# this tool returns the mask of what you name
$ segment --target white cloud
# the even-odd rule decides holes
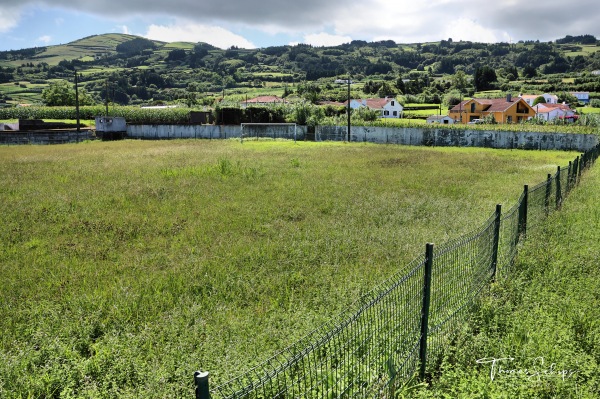
[[[2,23],[0,23],[0,32],[7,32],[11,30],[18,25],[21,18],[21,13],[19,7],[7,7],[0,5],[0,15],[2,18]]]
[[[130,33],[129,29],[127,25],[123,25],[119,28],[121,28],[121,33],[126,34],[130,34]]]
[[[320,32],[322,33],[308,34],[304,36],[304,44],[310,44],[316,46],[336,46],[342,44],[351,42],[352,40],[351,36],[334,35],[324,32]]]
[[[424,3],[416,1],[401,1],[393,3],[381,0],[370,0],[365,2],[355,3],[351,7],[342,8],[332,16],[332,23],[337,34],[350,36],[354,39],[369,41],[374,40],[394,40],[398,42],[410,42],[417,41],[425,36],[435,36],[439,35],[438,25],[446,19],[437,14],[443,14],[442,10],[432,9],[427,5],[434,0]]]
[[[228,48],[232,46],[236,46],[242,48],[255,48],[255,45],[243,37],[221,27],[198,24],[179,20],[177,23],[168,26],[164,25],[149,25],[147,33],[143,35],[149,39],[170,42],[184,41],[189,42],[205,42],[220,48]]]
[[[107,0],[103,1],[85,0],[74,2],[70,0],[0,0],[1,32],[15,32],[19,39],[28,38],[27,25],[39,23],[34,14],[39,10],[60,11],[47,27],[54,24],[55,31],[45,30],[57,40],[67,37],[74,40],[78,31],[63,29],[69,17],[64,17],[64,11],[79,13],[82,21],[89,17],[97,17],[100,22],[111,21],[108,29],[126,33],[148,30],[145,36],[164,41],[204,41],[223,48],[234,46],[246,48],[281,44],[285,42],[302,40],[315,45],[335,45],[354,40],[376,41],[381,40],[393,40],[399,43],[435,41],[451,37],[455,40],[488,41],[509,41],[508,34],[515,40],[553,40],[566,35],[591,34],[600,37],[598,0],[578,0],[576,10],[566,7],[564,0],[546,0],[543,8],[534,2],[521,2],[514,0],[487,3],[483,6],[471,0],[430,0],[423,2],[412,0],[364,0],[357,2],[310,0],[283,3],[279,0],[229,0],[225,1],[161,0]],[[105,29],[102,24],[91,24],[97,29]],[[88,27],[86,35],[95,28]]]
[[[509,33],[497,31],[484,27],[476,21],[464,17],[450,21],[446,24],[442,38],[451,38],[454,40],[463,40],[467,41],[491,43],[510,40]]]
[[[50,43],[52,41],[52,37],[48,35],[44,35],[44,36],[39,37],[35,40],[38,42],[40,42],[46,45]]]

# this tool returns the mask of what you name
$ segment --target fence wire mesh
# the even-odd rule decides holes
[[[515,263],[519,244],[527,230],[539,226],[549,213],[558,208],[578,181],[582,168],[591,166],[597,160],[599,145],[565,167],[560,167],[555,175],[535,186],[526,188],[514,205],[500,213],[500,208],[477,230],[435,248],[430,255],[419,256],[399,272],[366,295],[351,309],[274,356],[261,365],[203,395],[197,388],[196,395],[200,399],[343,398],[386,398],[394,396],[394,391],[416,375],[417,370],[434,369],[460,327],[467,319],[471,306],[499,270],[500,275],[506,277]],[[430,264],[430,281],[425,277]]]
[[[492,259],[494,251],[495,217],[494,213],[480,229],[434,249],[431,289],[431,303],[429,321],[429,329],[428,358],[438,358],[452,340],[466,312],[479,292],[489,283],[493,270],[493,264]]]
[[[527,214],[527,228],[535,228],[543,221],[549,207],[546,207],[546,199],[548,182],[545,181],[529,189],[528,193]]]
[[[498,255],[498,267],[500,271],[500,274],[504,274],[504,270],[509,272],[516,258],[520,232],[519,225],[519,214],[524,198],[524,194],[521,195],[517,202],[510,208],[502,214],[501,220]]]
[[[413,374],[418,364],[418,348],[420,329],[420,316],[422,292],[422,270],[425,259],[421,257],[416,259],[403,271],[364,297],[356,313],[340,315],[337,322],[324,326],[275,356],[262,365],[216,389],[211,397],[226,398],[346,398],[381,397],[399,381],[403,381]]]

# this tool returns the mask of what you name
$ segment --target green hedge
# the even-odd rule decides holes
[[[109,116],[124,117],[129,124],[179,124],[190,123],[190,108],[184,108],[146,109],[133,106],[109,106]],[[224,117],[226,124],[237,124],[245,122],[258,122],[265,123],[270,122],[279,123],[286,122],[286,116],[291,111],[283,107],[250,107],[246,109],[225,106],[227,107],[218,107],[215,113],[217,117],[217,123],[221,124]],[[16,107],[0,109],[0,120],[27,119],[44,119],[73,120],[77,119],[75,107],[62,107],[32,106],[30,107]],[[80,110],[80,119],[93,119],[97,116],[102,116],[106,114],[106,108],[102,106],[82,106]]]
[[[109,107],[109,116],[124,117],[128,123],[165,124],[174,124],[189,123],[190,116],[190,109],[184,108],[146,109],[135,107],[130,107],[119,106],[115,107]],[[61,120],[68,119],[72,120],[77,119],[76,111],[74,107],[33,107],[17,107],[0,109],[0,120],[25,119],[57,119]],[[97,116],[103,116],[106,112],[106,108],[102,106],[84,106],[80,108],[80,119],[93,119]]]

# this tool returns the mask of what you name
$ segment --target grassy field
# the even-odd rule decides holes
[[[9,96],[14,100],[8,102],[13,104],[26,103],[42,103],[41,91],[48,85],[38,84],[32,84],[29,82],[20,82],[19,84],[7,83],[0,84],[0,93]]]
[[[597,166],[584,175],[582,183],[565,202],[561,212],[554,213],[537,231],[530,231],[528,239],[521,251],[514,272],[504,275],[482,299],[472,323],[443,365],[441,374],[434,376],[429,386],[419,385],[407,388],[403,397],[416,398],[600,398],[600,311],[598,307],[600,296],[600,274],[597,261],[600,257],[600,210],[597,199],[600,195],[600,170]]]
[[[596,114],[600,113],[600,108],[592,107],[591,107],[587,106],[589,107],[578,107],[577,110],[579,113],[584,114]]]
[[[95,127],[95,120],[91,119],[80,119],[80,126],[83,127]],[[67,120],[55,119],[44,119],[44,122],[52,123],[55,122],[67,123],[71,124],[76,123],[76,120],[66,119]],[[0,123],[4,123],[8,124],[13,123],[17,123],[19,119],[3,120],[0,119]]]
[[[574,57],[579,55],[584,56],[588,56],[592,55],[600,49],[600,47],[595,45],[580,45],[581,49],[580,51],[565,51],[565,56]]]
[[[199,369],[211,370],[214,385],[247,370],[338,313],[422,251],[426,241],[440,243],[468,231],[489,217],[496,203],[513,204],[525,183],[535,184],[576,156],[572,153],[450,148],[445,149],[338,143],[203,141],[162,141],[87,142],[75,145],[0,147],[0,285],[0,394],[2,398],[43,397],[193,397],[192,371]]]

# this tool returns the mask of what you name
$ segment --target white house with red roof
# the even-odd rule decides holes
[[[575,111],[565,104],[549,104],[539,103],[532,108],[536,111],[536,117],[541,120],[548,121],[559,119],[574,121],[578,118]]]
[[[383,98],[361,99],[350,99],[350,109],[358,109],[362,107],[366,107],[372,110],[381,111],[381,118],[398,118],[402,117],[403,107],[395,98],[390,98],[387,97]],[[349,103],[347,101],[343,104],[347,105]]]

